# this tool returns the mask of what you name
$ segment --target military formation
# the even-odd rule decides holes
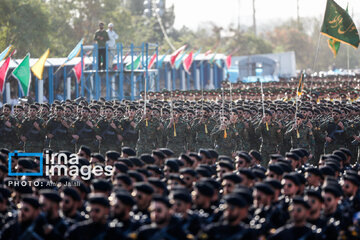
[[[75,100],[57,101],[50,105],[24,102],[18,105],[3,105],[0,120],[0,239],[287,239],[360,239],[360,194],[359,190],[360,180],[358,158],[360,135],[360,104],[356,79],[328,79],[315,79],[311,90],[306,88],[298,95],[295,82],[265,83],[263,91],[255,84],[235,84],[223,83],[221,89],[209,91],[168,91],[141,93],[142,98],[136,101],[122,100],[107,101],[103,99],[87,101],[81,98]],[[39,159],[13,155],[10,167],[8,157],[15,149],[18,153],[77,154],[80,166],[113,166],[112,176],[93,176],[87,181],[78,176],[71,178],[61,173],[55,176],[8,176],[8,172],[29,173],[39,172],[40,166]],[[42,183],[37,185],[13,184],[15,180]]]

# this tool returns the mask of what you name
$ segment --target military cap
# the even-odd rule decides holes
[[[1,153],[5,155],[9,155],[10,151],[9,149],[5,148],[1,148],[0,150],[0,154]]]
[[[280,154],[270,154],[270,159],[279,160],[277,159],[282,158],[284,157]]]
[[[169,159],[165,161],[165,166],[167,166],[172,170],[170,171],[177,172],[179,171],[179,166],[176,160],[177,159]]]
[[[204,181],[200,181],[195,184],[195,188],[197,189],[200,194],[208,197],[212,197],[214,193],[214,189],[212,185],[211,184]]]
[[[76,185],[76,187],[80,192],[85,193],[89,193],[90,191],[89,187],[85,185],[82,181],[76,180],[75,179]]]
[[[143,182],[144,180],[144,178],[138,171],[134,170],[129,170],[127,173],[130,177],[135,179],[137,183],[138,182]]]
[[[57,192],[59,191],[48,189],[44,189],[39,191],[39,194],[44,196],[47,199],[53,202],[60,203],[62,199],[59,193]]]
[[[7,189],[5,185],[0,185],[0,194],[6,199],[10,198],[11,194],[11,192],[8,188]]]
[[[240,168],[239,173],[244,175],[248,178],[252,180],[256,179],[255,178],[255,174],[250,170],[252,169],[248,169],[244,168],[242,169],[241,170]]]
[[[237,185],[234,190],[233,193],[234,193],[242,197],[246,202],[248,206],[252,205],[253,203],[253,198],[252,191],[248,188],[244,186],[238,185]]]
[[[264,179],[266,178],[266,176],[264,172],[265,171],[263,171],[259,169],[253,168],[255,169],[252,169],[253,174],[254,172],[255,178]]]
[[[164,153],[160,151],[154,150],[153,149],[152,154],[160,158],[161,159],[165,159],[166,157]]]
[[[228,161],[222,160],[218,162],[218,164],[221,168],[222,167],[226,168],[232,171],[235,169],[233,165],[234,164],[229,163]]]
[[[104,179],[94,179],[92,182],[92,186],[94,190],[97,190],[102,192],[111,191],[112,189],[112,183]]]
[[[130,168],[134,167],[134,164],[130,159],[126,158],[119,158],[117,162],[122,162],[123,163]]]
[[[186,203],[192,203],[192,199],[190,193],[185,190],[179,191],[181,190],[177,190],[172,193],[172,197],[174,200],[178,200],[182,201]]]
[[[139,182],[135,183],[135,189],[143,193],[150,195],[154,193],[154,189],[153,188],[149,183],[143,182]]]
[[[341,110],[337,109],[333,109],[333,112],[335,112],[339,114],[341,114]]]
[[[219,154],[217,153],[218,152],[212,149],[208,149],[209,154],[210,152],[211,158],[218,158]]]
[[[168,157],[170,157],[174,155],[174,152],[171,150],[167,148],[160,148],[159,151],[160,151],[166,155]]]
[[[337,150],[333,152],[333,156],[334,155],[338,156],[341,160],[342,161],[346,161],[346,154],[340,150]]]
[[[74,201],[80,201],[81,199],[80,195],[79,195],[78,191],[77,191],[73,188],[69,187],[65,187],[63,190],[64,195],[71,197]]]
[[[304,185],[306,182],[306,180],[303,174],[298,172],[293,172],[295,173],[291,173],[297,176],[299,180],[299,183]]]
[[[115,193],[115,197],[120,201],[122,202],[122,204],[126,205],[131,207],[135,205],[136,203],[134,199],[128,192],[124,191],[119,191]]]
[[[90,112],[90,108],[86,106],[84,106],[83,105],[82,110],[86,110],[86,111]]]
[[[321,191],[316,190],[312,189],[308,189],[305,191],[305,195],[307,196],[311,196],[314,197],[318,199],[322,202],[324,202],[324,200],[321,194]]]
[[[267,114],[271,116],[272,116],[272,112],[269,110],[265,110],[265,114]]]
[[[339,150],[346,154],[348,156],[352,157],[352,154],[350,150],[346,148],[340,148]]]
[[[254,188],[263,193],[267,195],[272,195],[274,194],[274,190],[272,189],[271,185],[270,185],[266,183],[256,183],[254,187]]]
[[[282,185],[281,182],[275,179],[267,179],[263,182],[269,185],[274,189],[278,189],[278,190],[282,189]]]
[[[232,193],[230,193],[224,197],[224,201],[225,200],[227,204],[241,208],[248,206],[248,205],[245,199],[238,194]]]
[[[90,155],[92,156],[90,157],[98,159],[100,161],[98,162],[105,163],[105,159],[102,154],[98,153],[94,153]]]
[[[127,174],[120,173],[116,175],[116,179],[121,181],[127,185],[128,185],[128,186],[132,184],[132,180],[131,179]]]
[[[299,155],[295,154],[297,153],[292,152],[288,152],[285,154],[286,158],[290,158],[296,161],[300,160],[299,159]]]
[[[306,149],[302,148],[297,148],[296,150],[302,151],[301,152],[304,157],[308,157],[310,154]]]
[[[136,153],[132,148],[128,147],[123,147],[122,150],[122,152],[128,155],[129,156],[136,156]]]
[[[183,174],[188,174],[194,177],[196,177],[197,173],[196,172],[193,168],[184,168],[180,170],[180,173]]]
[[[297,175],[293,173],[286,173],[283,177],[283,179],[287,179],[293,182],[295,185],[299,186],[300,184],[300,182]]]
[[[91,155],[91,151],[89,147],[85,145],[81,145],[79,149],[84,152],[89,156]]]
[[[149,183],[154,186],[158,188],[160,188],[166,190],[167,188],[166,189],[166,184],[162,181],[159,179],[154,177],[150,177],[148,180]],[[172,176],[171,174],[170,176]]]
[[[292,200],[293,205],[294,204],[298,204],[301,205],[307,209],[310,209],[310,206],[308,202],[304,200],[304,198],[299,196],[295,196]]]
[[[145,165],[144,162],[137,157],[129,157],[128,160],[135,166],[139,167],[143,167]]]
[[[38,197],[28,194],[30,195],[26,195],[22,197],[21,201],[28,204],[37,209],[40,208],[40,205]]]
[[[237,156],[242,158],[245,159],[246,162],[249,163],[251,162],[251,157],[248,153],[244,151],[240,151],[237,155]]]
[[[194,170],[196,171],[198,175],[200,175],[204,177],[211,177],[212,173],[211,175],[211,170],[210,172],[207,168],[203,167],[198,167]]]
[[[60,105],[58,105],[54,108],[57,110],[62,110],[63,112],[64,108]]]
[[[303,158],[305,156],[303,152],[299,149],[294,149],[290,151],[290,153],[294,153],[300,157],[298,158]]]
[[[222,179],[225,180],[229,180],[235,183],[236,184],[240,183],[242,182],[242,178],[238,175],[234,173],[226,173],[224,174]]]
[[[106,208],[110,207],[110,204],[108,198],[107,198],[102,194],[96,193],[92,193],[89,195],[88,202],[91,204],[96,204],[106,207]]]
[[[323,189],[323,192],[327,193],[331,193],[332,194],[336,197],[340,197],[342,194],[342,192],[341,187],[340,187],[336,184],[330,184],[326,185]]]
[[[77,165],[82,166],[89,166],[90,164],[89,160],[85,158],[81,157],[79,157],[78,160],[79,164]]]
[[[140,157],[141,160],[146,164],[154,164],[155,160],[150,154],[142,154]]]
[[[180,157],[180,159],[184,159],[186,163],[190,164],[191,166],[194,162],[189,156],[185,154],[181,154]]]
[[[158,195],[154,195],[152,199],[153,202],[159,202],[165,205],[166,207],[171,208],[172,205],[171,204],[168,198],[164,196]]]
[[[162,170],[156,165],[149,165],[148,164],[147,169],[153,171],[157,174],[162,174]]]
[[[276,164],[270,164],[268,167],[268,169],[278,175],[282,175],[284,171],[283,170],[281,166],[282,165]]]
[[[228,156],[224,155],[220,155],[219,157],[218,155],[218,161],[225,161],[231,164],[235,163],[234,162],[233,159]]]
[[[255,150],[252,150],[248,153],[257,160],[261,162],[262,161],[262,157],[260,153],[259,152]]]
[[[107,158],[114,160],[116,160],[120,157],[120,153],[116,151],[107,151],[105,154]]]
[[[335,176],[335,172],[333,168],[329,166],[321,166],[323,167],[319,167],[321,168],[319,169],[323,176]]]
[[[114,165],[116,169],[123,173],[126,173],[129,169],[127,165],[121,162],[116,162]]]
[[[37,166],[36,165],[33,159],[29,158],[20,158],[18,161],[18,165],[22,166],[25,169],[33,169]]]
[[[354,175],[349,174],[345,174],[343,177],[344,180],[347,180],[351,182],[355,185],[358,186],[360,185],[359,179],[360,178]]]
[[[305,172],[308,172],[320,177],[323,178],[321,171],[317,168],[315,167],[310,167],[306,169],[305,168]]]
[[[206,158],[212,158],[210,153],[208,153],[210,152],[205,149],[199,149],[199,154],[204,154]]]

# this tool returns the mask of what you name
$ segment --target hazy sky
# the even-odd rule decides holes
[[[167,4],[175,4],[175,28],[180,28],[184,25],[192,29],[196,29],[202,23],[211,21],[221,26],[225,27],[232,23],[237,25],[239,16],[240,24],[249,26],[252,25],[252,0],[167,0]],[[255,0],[256,8],[257,25],[285,20],[291,18],[296,19],[297,9],[297,0]],[[300,12],[300,17],[317,17],[322,19],[326,5],[327,0],[299,0]],[[358,24],[360,20],[360,0],[335,0],[339,5],[345,9],[348,2],[350,15],[354,14],[354,22]]]

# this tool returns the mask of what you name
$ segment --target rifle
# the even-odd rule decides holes
[[[336,134],[342,133],[345,131],[341,129],[339,129],[339,126],[335,123],[329,123],[328,127],[327,132],[331,132],[328,134],[328,138],[329,136],[334,142],[336,139]],[[325,147],[327,147],[329,143],[330,142],[325,141]]]
[[[88,133],[89,133],[93,130],[92,129],[88,130],[86,126],[87,126],[86,122],[85,121],[82,127],[77,134],[79,136],[79,140],[81,138],[83,134],[87,132]],[[77,141],[78,140],[74,139],[70,142],[73,144],[77,143]]]

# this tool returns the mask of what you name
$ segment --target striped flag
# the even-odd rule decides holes
[[[193,52],[192,50],[184,60],[183,62],[183,66],[185,71],[190,74],[190,72],[189,71],[193,61]]]
[[[13,45],[9,45],[4,51],[0,53],[0,61],[1,61],[6,58],[6,56],[10,53],[12,46]]]
[[[0,93],[3,94],[6,78],[7,73],[9,68],[9,64],[11,59],[11,57],[14,53],[14,50],[10,55],[4,62],[2,66],[0,68]]]
[[[174,67],[175,65],[175,63],[176,59],[181,52],[185,50],[186,46],[187,45],[185,45],[181,47],[171,54],[170,61],[171,67]]]

